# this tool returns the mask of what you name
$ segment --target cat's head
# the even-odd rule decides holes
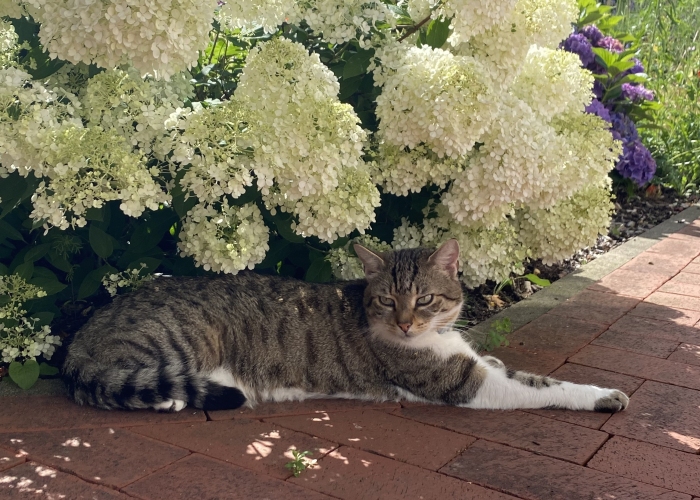
[[[375,253],[358,244],[353,247],[363,264],[368,285],[365,291],[364,303],[371,331],[376,335],[389,340],[408,340],[425,333],[451,327],[458,318],[461,311],[463,300],[462,288],[457,278],[459,251],[457,240],[448,240],[438,250],[422,248],[402,250],[382,253]]]

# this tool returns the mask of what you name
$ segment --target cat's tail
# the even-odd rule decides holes
[[[164,411],[178,411],[187,406],[207,410],[235,409],[245,404],[246,398],[238,388],[226,386],[212,380],[208,375],[185,370],[179,367],[171,366],[126,368],[117,366],[107,366],[82,356],[73,356],[69,354],[63,368],[63,375],[71,398],[81,405],[86,404],[106,409],[142,409],[151,408]]]

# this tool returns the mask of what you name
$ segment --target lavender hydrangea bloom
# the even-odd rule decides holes
[[[623,153],[616,166],[616,170],[624,177],[630,179],[640,186],[644,185],[651,181],[656,170],[656,164],[649,150],[637,139],[626,143],[623,148]]]
[[[628,74],[635,74],[644,73],[645,69],[640,60],[636,58],[633,59],[635,65],[624,73]]]
[[[585,36],[581,34],[575,33],[572,34],[564,41],[562,46],[564,50],[577,54],[580,58],[583,66],[586,66],[594,62],[595,58],[591,44]]]
[[[611,122],[612,120],[610,112],[598,99],[593,99],[591,103],[585,108],[585,111],[590,114],[594,114],[598,116],[607,122]]]
[[[637,102],[645,100],[649,100],[649,101],[654,99],[654,93],[650,90],[646,89],[643,85],[636,85],[628,83],[622,84],[622,96],[634,102]]]
[[[597,45],[598,43],[604,36],[600,30],[594,25],[588,25],[583,27],[579,32],[585,36],[593,45]]]
[[[612,126],[612,134],[614,139],[622,141],[624,143],[636,141],[639,139],[639,135],[635,125],[631,119],[628,116],[621,113],[613,112],[610,113]]]
[[[592,91],[595,96],[598,100],[602,100],[603,95],[605,90],[603,86],[600,82],[596,80],[594,83]]]
[[[621,41],[609,36],[606,36],[599,40],[599,41],[596,45],[599,47],[604,48],[612,52],[619,53],[624,52],[624,47]]]

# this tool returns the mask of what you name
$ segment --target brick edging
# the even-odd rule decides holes
[[[700,217],[700,204],[695,204],[645,232],[632,238],[621,245],[602,255],[529,297],[511,306],[469,329],[466,334],[473,339],[487,335],[492,324],[506,318],[510,320],[513,332],[540,317],[602,278],[616,270],[663,239],[679,231]]]

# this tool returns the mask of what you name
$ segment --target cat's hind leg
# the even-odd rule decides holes
[[[501,364],[493,362],[497,358],[488,357],[479,359],[478,363],[483,367],[483,379],[474,397],[467,403],[460,405],[468,408],[491,409],[526,409],[551,408],[605,412],[613,413],[624,410],[628,406],[629,398],[619,390],[602,388],[591,385],[584,385],[556,380],[548,377],[507,369]]]

